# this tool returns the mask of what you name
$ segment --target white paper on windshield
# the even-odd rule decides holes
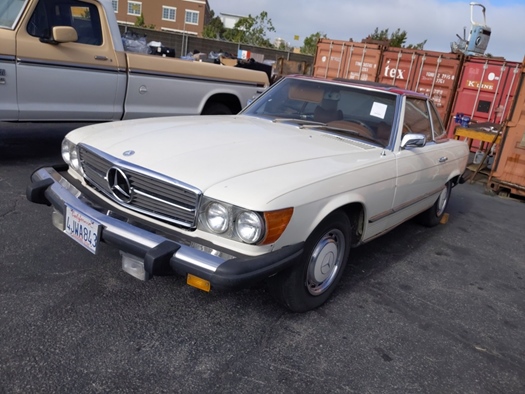
[[[375,102],[374,102],[371,110],[370,115],[376,117],[383,119],[385,118],[386,111],[387,109],[387,105],[381,103]]]

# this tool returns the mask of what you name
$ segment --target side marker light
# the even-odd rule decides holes
[[[188,273],[187,278],[187,284],[191,286],[207,292],[210,292],[211,288],[211,286],[210,282],[204,279],[198,277]]]

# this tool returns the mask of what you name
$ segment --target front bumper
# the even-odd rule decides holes
[[[40,168],[31,175],[31,184],[27,186],[26,194],[29,201],[40,204],[51,205],[64,216],[67,205],[90,216],[102,225],[100,241],[113,246],[143,261],[146,278],[171,271],[186,276],[190,274],[210,282],[212,289],[236,289],[250,286],[267,278],[292,265],[302,253],[304,243],[295,244],[266,254],[254,257],[239,257],[227,260],[172,240],[104,213],[104,209],[91,200],[63,176],[59,173],[67,170],[67,166],[60,166]]]

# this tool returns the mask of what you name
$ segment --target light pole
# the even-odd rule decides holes
[[[185,38],[186,32],[185,28],[186,22],[186,15],[184,15],[184,22],[183,27],[182,42],[181,53],[181,57],[185,56],[185,50],[184,52],[185,42]]]

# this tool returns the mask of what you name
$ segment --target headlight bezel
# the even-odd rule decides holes
[[[204,231],[229,239],[248,244],[258,244],[263,240],[266,232],[264,217],[261,213],[249,210],[230,204],[224,202],[211,199],[204,199],[199,212],[198,224],[198,228]],[[250,215],[250,217],[257,217],[259,225],[256,232],[257,236],[250,239],[241,237],[238,232],[238,223],[240,215]],[[221,207],[225,212],[224,217],[228,219],[224,223],[226,228],[220,228],[220,231],[216,231],[219,227],[210,226],[210,212],[218,212],[214,209]]]
[[[265,245],[273,243],[283,234],[291,219],[294,209],[290,208],[264,212],[247,209],[210,198],[204,197],[198,213],[198,229],[222,237],[246,244],[253,245]],[[209,207],[214,204],[218,204],[224,207],[228,212],[227,230],[220,232],[215,231],[209,226],[206,214],[209,212]],[[252,232],[251,236],[246,236],[246,229]]]

